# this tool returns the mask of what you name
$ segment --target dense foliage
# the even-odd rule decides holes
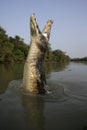
[[[48,48],[45,59],[47,61],[60,62],[66,62],[70,61],[70,57],[67,55],[62,51],[57,49],[58,50],[53,50],[52,52],[52,50]]]
[[[0,63],[8,63],[21,62],[25,61],[26,57],[28,53],[29,47],[28,45],[24,43],[24,40],[17,35],[16,34],[15,38],[12,37],[7,35],[5,30],[1,27],[0,28]],[[48,49],[45,57],[45,61],[49,61],[60,62],[60,61],[62,62],[69,61],[70,57],[69,59],[69,56],[65,55],[65,53],[60,50],[54,50],[53,52],[50,46],[50,44],[48,44]]]
[[[82,57],[84,58],[74,58],[70,60],[72,61],[87,61],[87,57]]]
[[[9,63],[12,62],[17,62],[24,61],[26,57],[28,52],[28,47],[29,49],[28,45],[25,44],[23,40],[23,38],[22,40],[19,36],[15,36],[15,38],[11,37],[10,37],[7,35],[5,30],[1,27],[0,28],[0,63],[9,62]]]

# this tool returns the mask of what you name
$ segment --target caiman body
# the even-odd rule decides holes
[[[34,93],[43,93],[47,92],[45,90],[46,81],[44,69],[43,65],[44,63],[44,59],[45,53],[47,49],[47,46],[50,34],[51,26],[53,22],[51,21],[53,20],[49,20],[46,25],[42,32],[39,29],[38,24],[37,26],[35,15],[33,14],[30,18],[30,47],[28,55],[24,66],[23,81],[23,86],[26,91]]]

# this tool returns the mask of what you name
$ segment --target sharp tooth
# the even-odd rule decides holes
[[[47,33],[43,33],[43,36],[47,37]]]

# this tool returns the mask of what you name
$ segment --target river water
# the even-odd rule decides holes
[[[64,64],[52,63],[54,64],[47,63],[45,67],[46,72],[46,76],[48,85],[46,89],[49,90],[47,94],[43,95],[36,95],[25,93],[23,92],[22,85],[23,64],[5,65],[0,65],[0,130],[52,130],[87,130],[87,64],[86,62],[82,63],[71,62],[68,64]]]

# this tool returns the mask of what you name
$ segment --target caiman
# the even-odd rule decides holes
[[[41,32],[37,23],[36,20],[35,14],[33,14],[30,18],[30,47],[26,61],[24,67],[23,80],[23,84],[24,90],[26,90],[28,92],[39,94],[43,94],[47,91],[45,89],[46,81],[44,67],[44,59],[48,44],[48,43],[50,36],[51,26],[53,23],[53,21],[51,19],[47,21],[47,23],[42,31],[43,32]]]

